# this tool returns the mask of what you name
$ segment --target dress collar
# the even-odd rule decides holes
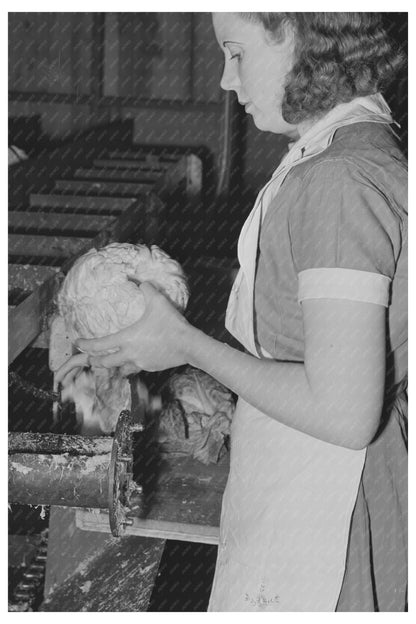
[[[307,156],[318,154],[330,145],[338,128],[359,122],[373,122],[389,124],[395,123],[392,117],[390,108],[381,93],[357,98],[347,103],[341,103],[335,107],[313,125],[295,142],[291,144],[289,150],[274,173],[272,177],[277,173],[281,167],[292,164]]]

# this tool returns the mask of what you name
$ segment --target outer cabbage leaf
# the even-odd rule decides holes
[[[206,464],[219,461],[227,447],[232,417],[235,407],[234,397],[230,390],[206,373],[193,367],[187,367],[184,371],[172,375],[168,383],[164,405],[159,424],[159,440],[166,449],[175,452],[191,455]]]

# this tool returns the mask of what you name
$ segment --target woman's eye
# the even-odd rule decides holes
[[[230,58],[230,60],[236,59],[240,60],[241,58],[241,54],[239,53],[235,53],[237,54],[233,54]]]

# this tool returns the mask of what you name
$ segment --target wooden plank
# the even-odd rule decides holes
[[[166,171],[164,176],[157,181],[154,188],[155,193],[166,191],[170,192],[179,188],[183,187],[186,195],[190,199],[199,199],[202,189],[202,162],[197,156],[190,154],[182,157],[176,162],[171,165]]]
[[[186,155],[186,191],[188,196],[195,196],[200,195],[202,191],[203,173],[202,162],[200,158],[194,154]]]
[[[153,166],[145,161],[141,160],[121,159],[97,159],[93,161],[93,167],[113,168],[132,169],[139,170],[145,172],[159,172],[161,173],[165,171],[169,165],[168,163],[161,164],[156,164]]]
[[[35,232],[51,232],[57,234],[68,232],[72,233],[77,232],[96,233],[115,224],[115,217],[93,215],[75,214],[64,214],[44,212],[13,211],[9,213],[8,225],[10,231],[14,232],[31,230]]]
[[[133,202],[130,207],[126,209],[108,230],[110,235],[111,241],[130,242],[134,243],[141,242],[149,244],[157,243],[162,246],[164,241],[166,220],[166,204],[158,197],[154,193],[150,193],[141,197],[139,201]]]
[[[143,155],[143,159],[140,158],[140,151],[114,151],[110,153],[110,158],[106,159],[101,159],[94,161],[94,165],[103,167],[103,172],[95,175],[105,178],[108,171],[108,177],[113,177],[116,179],[124,175],[126,180],[131,178],[128,172],[121,174],[117,172],[118,168],[132,169],[140,166],[147,167],[150,172],[153,168],[164,169],[164,175],[154,179],[155,184],[154,191],[158,193],[168,192],[178,188],[183,182],[185,191],[187,196],[193,198],[200,196],[202,189],[203,173],[202,162],[200,158],[194,154],[177,155],[173,157],[165,156],[162,157],[154,154]],[[78,170],[78,172],[92,177],[95,174],[87,173],[85,169]],[[113,171],[110,171],[111,166]]]
[[[39,611],[70,612],[141,612],[147,610],[165,544],[164,540],[126,536],[119,539],[100,533],[84,532],[75,526],[75,511],[53,507],[50,514],[48,548],[45,583],[45,600]]]
[[[126,534],[161,539],[166,539],[199,543],[211,544],[215,545],[219,543],[219,526],[215,527],[204,525],[189,524],[145,519],[134,517],[132,526],[126,527]],[[106,510],[92,510],[76,509],[76,526],[82,530],[106,533],[110,534],[109,516]]]
[[[49,323],[48,357],[49,367],[53,374],[53,391],[57,393],[59,385],[56,379],[56,372],[62,364],[64,364],[74,352],[72,342],[68,334],[64,319],[60,314],[55,314]],[[58,403],[54,401],[52,408],[53,418],[53,422],[57,423],[59,419],[60,407]]]
[[[76,196],[55,194],[30,194],[30,207],[37,208],[44,208],[48,207],[57,212],[64,210],[71,210],[78,209],[93,214],[118,214],[128,209],[138,202],[137,198],[113,197]]]
[[[59,273],[59,267],[25,264],[8,264],[8,291],[16,289],[24,291],[31,292],[40,286],[44,282],[51,277]]]
[[[43,318],[47,313],[50,307],[51,302],[59,287],[59,281],[55,275],[48,279],[18,306],[9,312],[8,337],[9,335],[8,352],[8,360],[9,364],[35,339],[42,329]]]
[[[157,152],[151,146],[147,147],[140,147],[124,150],[111,150],[108,155],[110,159],[119,159],[140,160],[152,165],[161,165],[164,163],[176,162],[181,156],[174,147],[172,148],[158,145]]]
[[[48,361],[50,370],[54,373],[54,381],[53,390],[58,391],[58,384],[55,378],[56,377],[55,373],[69,358],[74,352],[74,347],[68,333],[64,318],[57,312],[50,321],[49,324],[50,329]]]
[[[227,455],[217,464],[206,465],[190,457],[176,456],[172,454],[166,454],[153,459],[157,480],[152,486],[148,483],[147,500],[147,510],[146,519],[184,524],[191,524],[213,526],[219,526],[222,496],[227,480],[229,468],[229,459]],[[152,472],[153,467],[149,466],[147,475]],[[144,484],[146,493],[146,482]]]
[[[218,544],[222,498],[229,472],[229,455],[224,456],[219,463],[206,465],[195,459],[185,456],[179,456],[172,453],[160,454],[149,452],[149,457],[145,459],[146,467],[145,477],[140,481],[144,484],[145,512],[133,506],[129,515],[133,520],[133,524],[125,529],[127,534],[212,544]],[[109,532],[108,514],[106,510],[94,511],[83,510],[77,513],[77,525],[84,530],[92,531]]]
[[[48,349],[49,349],[50,337],[50,333],[49,329],[47,329],[38,334],[38,335],[35,339],[31,344],[31,348]]]
[[[16,234],[9,234],[8,240],[9,244],[9,255],[15,256],[34,257],[43,257],[68,258],[85,250],[85,251],[92,246],[93,238],[77,237],[51,236]]]
[[[60,266],[61,271],[65,274],[71,267],[77,258],[93,247],[98,248],[107,244],[117,236],[117,227],[114,232],[110,233],[106,230],[101,231],[98,235],[93,238],[81,237],[55,237],[45,236],[9,234],[9,256],[11,259],[18,258],[17,262],[30,263],[35,258],[39,259],[39,264],[42,264],[41,259],[47,261],[54,266]]]
[[[118,215],[112,222],[104,221],[102,216],[97,217],[103,224],[103,228],[98,236],[102,236],[100,240],[94,239],[94,246],[104,245],[111,241],[125,241],[136,242],[140,239],[145,242],[155,243],[164,223],[165,215],[165,204],[152,193],[141,196],[139,200],[134,198],[88,197],[81,197],[58,195],[45,195],[31,196],[32,207],[36,210],[36,204],[42,204],[42,210],[49,207],[56,212],[60,216],[69,216],[62,211],[71,209],[71,218],[75,209],[72,205],[79,206],[79,210],[83,210],[90,215]],[[67,207],[66,197],[70,200],[71,208]],[[63,204],[55,208],[55,203]],[[84,210],[81,206],[88,206]],[[55,213],[48,213],[49,217]]]
[[[216,543],[221,512],[222,498],[229,472],[229,456],[225,455],[217,464],[206,465],[191,457],[168,453],[153,452],[148,439],[146,446],[149,455],[144,459],[145,467],[140,482],[144,488],[144,508],[134,506],[134,500],[129,515],[133,520],[133,534],[210,543]],[[82,526],[88,530],[105,531],[107,523],[105,514],[96,518],[84,514],[78,518]]]
[[[116,182],[71,180],[62,179],[55,182],[55,191],[59,191],[63,193],[80,194],[100,195],[124,197],[130,197],[134,198],[151,191],[153,185],[145,183],[130,183]]]
[[[96,168],[80,168],[75,171],[74,176],[76,178],[88,179],[95,180],[129,182],[148,184],[152,184],[160,178],[161,173],[157,173],[136,171],[132,171],[131,168],[124,169],[120,168]]]
[[[17,306],[44,282],[53,276],[60,280],[63,276],[60,272],[59,267],[37,265],[17,264],[8,264],[8,281],[9,303],[16,301]],[[49,348],[49,330],[45,330],[40,333],[32,344],[33,348]],[[16,308],[16,305],[9,306],[10,311]]]

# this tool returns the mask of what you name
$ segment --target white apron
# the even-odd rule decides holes
[[[350,523],[367,450],[354,451],[321,441],[277,422],[240,398],[232,422],[230,472],[223,500],[220,531],[220,542],[213,586],[208,611],[335,611],[343,579]],[[226,328],[256,357],[272,357],[256,343],[253,328],[255,271],[261,225],[268,207],[292,167],[324,150],[331,142],[337,128],[361,121],[392,123],[389,107],[379,94],[338,106],[309,130],[291,149],[260,194],[242,229],[238,244],[240,269],[232,289],[227,310]]]

